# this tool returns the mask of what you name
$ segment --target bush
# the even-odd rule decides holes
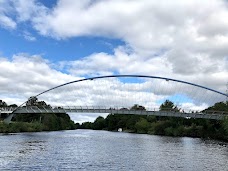
[[[146,119],[142,118],[140,118],[140,119],[135,125],[135,126],[137,133],[147,133],[150,126],[150,124]]]

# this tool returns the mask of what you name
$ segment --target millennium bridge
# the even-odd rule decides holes
[[[221,120],[228,117],[228,111],[203,110],[206,108],[215,104],[215,103],[227,101],[228,94],[205,86],[185,81],[163,77],[139,75],[110,75],[108,76],[102,76],[79,79],[56,86],[31,97],[18,107],[6,107],[0,108],[0,114],[6,113],[9,116],[3,121],[9,123],[14,115],[19,114],[34,113],[32,114],[43,113],[94,113],[126,114],[143,115],[166,116],[174,117],[193,118],[201,118]],[[167,100],[171,101],[176,105],[161,110],[161,106]],[[133,104],[137,108],[132,108]]]

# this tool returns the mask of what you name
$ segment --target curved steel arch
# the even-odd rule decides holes
[[[181,83],[190,85],[204,89],[211,91],[224,96],[228,97],[228,94],[223,93],[213,89],[200,85],[189,82],[176,79],[169,78],[165,77],[154,76],[138,75],[105,75],[107,76],[102,76],[92,77],[81,79],[69,82],[59,85],[44,91],[32,97],[37,97],[52,90],[71,84],[84,81],[91,80],[107,78],[118,78],[122,77],[137,78],[144,78],[159,79],[168,81],[172,81]],[[18,107],[18,108],[24,105],[28,100],[19,106]],[[17,108],[13,111],[13,112],[17,110]]]
[[[52,90],[74,83],[90,80],[100,79],[105,78],[116,78],[125,77],[145,78],[151,78],[164,80],[168,81],[172,81],[181,83],[186,84],[197,87],[211,91],[218,94],[222,95],[226,97],[228,97],[228,94],[226,94],[222,92],[209,88],[204,86],[189,82],[176,79],[169,78],[165,77],[154,76],[138,75],[106,75],[108,76],[103,76],[91,77],[77,80],[65,83],[49,89],[42,92],[32,97],[37,97]],[[11,114],[7,120],[6,122],[10,121],[11,120],[13,116],[15,111],[26,103],[28,100],[26,101],[15,109]]]
[[[139,75],[106,75],[108,76],[103,76],[91,77],[77,80],[65,83],[55,87],[49,89],[40,93],[33,97],[37,97],[47,92],[69,84],[85,81],[90,80],[100,79],[107,78],[112,78],[127,77],[144,78],[151,78],[160,79],[168,81],[172,81],[181,83],[190,85],[204,89],[220,94],[225,96],[228,97],[228,94],[223,93],[219,91],[213,89],[200,85],[185,81],[175,79],[164,77],[153,76]]]

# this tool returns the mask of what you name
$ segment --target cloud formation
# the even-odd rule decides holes
[[[162,0],[158,2],[155,0],[108,0],[96,0],[98,1],[86,0],[79,1],[71,0],[58,0],[51,8],[46,6],[37,0],[0,0],[0,27],[13,30],[20,29],[18,26],[25,24],[40,35],[46,37],[50,37],[59,41],[83,36],[102,37],[120,39],[126,44],[113,49],[114,54],[109,54],[102,52],[89,55],[77,60],[67,61],[60,61],[56,64],[51,63],[38,55],[15,54],[11,61],[3,57],[0,61],[0,67],[2,71],[0,77],[0,92],[9,102],[14,98],[20,101],[16,91],[25,98],[62,83],[74,80],[78,78],[90,76],[116,74],[132,74],[153,75],[174,78],[191,82],[213,88],[225,93],[228,80],[228,16],[227,1],[223,0],[212,0],[208,1],[188,0],[184,1],[180,0],[169,2]],[[23,29],[21,32],[25,39],[32,41],[37,39],[27,31]],[[187,102],[183,106],[199,109],[199,105]],[[87,90],[92,94],[96,94],[96,88]],[[92,98],[87,98],[87,103],[93,104]],[[113,82],[117,87],[121,87],[121,83]],[[187,92],[199,98],[197,93]],[[114,96],[115,91],[109,91],[110,95]],[[61,71],[53,68],[53,64],[56,68],[61,68]],[[15,92],[8,96],[4,96],[10,92]],[[200,104],[202,109],[207,104]],[[63,94],[58,97],[63,97]]]
[[[142,54],[143,56],[159,54],[162,51],[176,50],[181,49],[180,55],[183,50],[187,53],[201,54],[213,52],[212,58],[217,57],[223,58],[222,54],[227,54],[227,34],[228,23],[226,19],[228,15],[227,6],[226,2],[221,0],[211,0],[210,2],[193,0],[182,1],[178,0],[170,2],[164,1],[156,2],[158,1],[145,0],[139,1],[135,0],[131,1],[126,0],[94,1],[85,0],[78,2],[71,0],[59,0],[54,8],[48,9],[40,5],[36,5],[36,9],[40,12],[30,19],[33,25],[42,35],[49,36],[59,39],[63,39],[80,36],[98,36],[116,38],[122,39],[133,48],[135,52]],[[24,12],[22,11],[18,13],[23,16]]]
[[[77,78],[60,72],[51,68],[49,65],[52,65],[48,61],[43,59],[41,56],[35,55],[31,56],[27,54],[17,54],[12,57],[12,60],[8,60],[7,58],[0,58],[0,66],[1,70],[0,79],[0,95],[3,97],[7,97],[7,99],[12,98],[8,103],[15,103],[19,104],[25,101],[30,97],[50,88],[56,86],[60,84],[74,80]],[[12,101],[15,99],[13,98],[20,99],[19,101]]]
[[[64,86],[43,94],[38,97],[39,100],[43,100],[48,104],[55,106],[90,106],[113,107],[130,107],[135,104],[139,104],[151,109],[158,109],[160,105],[164,100],[169,99],[186,111],[189,110],[202,110],[217,101],[226,100],[222,97],[201,89],[165,80],[143,79],[126,79],[117,79],[112,79],[90,80]],[[0,98],[7,102],[9,105],[15,103],[19,105],[26,101],[28,98],[48,89],[70,81],[78,80],[83,78],[71,73],[63,73],[53,68],[53,64],[37,55],[17,54],[12,57],[12,61],[5,58],[0,58],[0,65],[1,70],[0,81]],[[86,120],[91,121],[101,114],[91,115],[83,114],[83,116],[79,114],[73,114],[72,117],[74,117],[76,122],[81,122]]]
[[[131,106],[136,103],[139,103],[149,107],[159,107],[160,103],[166,98],[174,96],[174,95],[183,93],[189,98],[196,99],[196,103],[200,99],[205,98],[203,102],[207,102],[207,98],[204,97],[207,93],[197,93],[202,91],[202,90],[189,86],[183,86],[182,84],[173,82],[167,82],[166,80],[126,78],[122,79],[112,78],[108,79],[90,80],[68,85],[54,90],[40,96],[40,100],[44,100],[53,105],[63,105],[63,104],[71,106],[78,105],[87,106]],[[71,74],[63,73],[53,68],[53,64],[37,55],[19,54],[13,56],[11,61],[5,58],[1,58],[0,63],[1,72],[0,79],[0,90],[1,98],[8,98],[8,102],[20,104],[25,101],[30,97],[40,93],[46,90],[64,83],[84,78]],[[19,99],[19,101],[13,101],[13,99]],[[208,97],[212,97],[209,92]]]
[[[79,2],[72,0],[60,0],[51,8],[46,7],[37,0],[27,1],[20,0],[12,2],[16,15],[16,19],[8,18],[16,23],[30,22],[34,29],[44,36],[50,36],[56,39],[66,39],[81,36],[95,36],[121,39],[126,43],[125,47],[114,49],[115,54],[111,55],[102,53],[98,54],[94,54],[79,60],[70,62],[75,70],[69,68],[72,73],[76,72],[80,75],[88,75],[98,70],[102,74],[108,74],[117,71],[120,73],[147,73],[166,75],[189,79],[194,81],[209,76],[214,77],[219,80],[226,80],[221,84],[225,85],[225,81],[228,80],[228,62],[227,58],[228,50],[228,23],[226,19],[228,15],[227,2],[222,0],[211,0],[209,4],[207,1],[188,0],[184,1],[177,0],[170,3],[164,1],[156,2],[158,1],[145,0],[139,1],[135,0],[131,1],[125,0],[96,1],[84,0]],[[0,11],[12,11],[12,8],[6,8]],[[2,1],[3,6],[9,6],[6,1]]]
[[[7,29],[15,29],[17,25],[15,21],[11,18],[10,14],[12,13],[13,9],[11,6],[11,5],[10,1],[0,0],[0,26],[1,26]]]

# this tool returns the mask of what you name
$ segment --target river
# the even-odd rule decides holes
[[[196,171],[206,171],[210,170],[217,171],[228,171],[228,144],[223,142],[208,140],[203,140],[196,138],[190,138],[184,137],[180,138],[163,136],[159,136],[139,134],[135,134],[116,132],[85,130],[72,130],[70,131],[42,132],[34,133],[21,133],[6,135],[0,134],[0,170],[65,170],[107,171],[111,170],[120,171],[167,171],[171,170]]]

